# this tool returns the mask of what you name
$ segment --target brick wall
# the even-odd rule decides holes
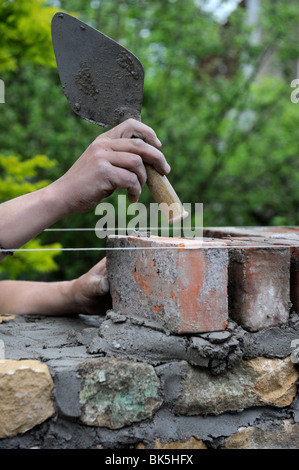
[[[0,320],[0,339],[4,347],[5,358],[0,361],[0,448],[19,448],[176,449],[299,448],[299,422],[297,350],[299,346],[299,328],[297,280],[297,242],[299,231],[295,228],[207,228],[202,245],[195,241],[149,237],[110,237],[108,247],[123,247],[121,251],[107,251],[108,267],[113,307],[104,317],[79,316],[60,318],[3,316]]]

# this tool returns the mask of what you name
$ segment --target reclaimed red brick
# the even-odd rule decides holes
[[[260,242],[261,244],[265,243],[276,246],[289,246],[290,250],[290,303],[292,304],[291,309],[297,313],[299,313],[299,226],[281,227],[269,226],[267,227],[212,227],[204,228],[203,232],[205,236],[217,237],[232,241],[236,241],[236,236],[238,241],[245,240],[250,241],[255,243]]]
[[[285,238],[278,238],[277,234],[283,236],[283,233],[277,230],[268,234],[266,238],[263,237],[259,243],[266,243],[275,247],[284,246],[289,248],[290,258],[290,271],[289,275],[290,289],[290,307],[292,311],[299,313],[299,244],[294,236],[291,232],[284,232],[288,236]],[[259,238],[246,237],[246,239],[249,243],[251,241],[256,242]]]
[[[229,315],[239,324],[245,329],[249,331],[257,331],[262,329],[281,325],[287,323],[289,318],[290,296],[290,254],[288,248],[278,248],[270,245],[254,246],[253,241],[248,240],[248,246],[236,247],[229,248],[229,265],[228,274],[229,280],[228,287],[229,309]],[[236,240],[231,242],[231,246],[238,243]]]
[[[291,252],[291,257],[290,280],[290,300],[292,304],[292,310],[296,312],[297,313],[299,313],[299,248],[298,246],[296,247],[292,247],[290,248]]]
[[[245,227],[242,226],[238,227],[203,227],[203,235],[206,237],[214,237],[218,238],[229,237],[250,237],[285,238],[299,241],[299,227],[297,226],[286,227],[272,226],[267,226]]]
[[[170,331],[178,334],[197,333],[222,330],[226,328],[228,317],[227,282],[228,255],[225,243],[206,241],[202,242],[194,239],[184,239],[157,237],[111,236],[107,241],[107,266],[113,309],[128,316],[142,318],[158,323]],[[123,250],[109,250],[109,248],[126,248]]]

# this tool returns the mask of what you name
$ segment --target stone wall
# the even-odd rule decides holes
[[[297,387],[298,378],[299,316],[290,299],[296,299],[296,230],[279,231],[256,229],[206,229],[206,247],[185,250],[186,246],[179,246],[174,250],[141,250],[107,251],[113,308],[103,316],[37,317],[13,317],[4,315],[0,319],[0,338],[3,358],[0,362],[0,448],[83,449],[282,449],[299,447],[299,405]],[[108,243],[133,244],[133,247],[162,243],[168,248],[170,241],[117,236]],[[201,293],[209,292],[204,305],[200,304]],[[202,305],[193,315],[189,306]],[[189,270],[182,271],[187,263]]]

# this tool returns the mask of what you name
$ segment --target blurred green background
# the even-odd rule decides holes
[[[0,78],[5,82],[5,103],[0,104],[0,202],[41,187],[61,176],[83,152],[95,137],[104,130],[75,116],[64,97],[58,76],[52,45],[50,27],[52,17],[57,10],[73,14],[119,42],[136,54],[145,68],[144,100],[142,114],[143,122],[154,128],[163,145],[162,149],[172,168],[169,178],[183,202],[204,203],[204,226],[241,225],[299,225],[298,205],[299,201],[299,105],[295,88],[290,83],[299,76],[299,1],[265,0],[232,1],[210,0],[48,0],[0,0]],[[0,278],[56,280],[76,277],[91,268],[105,252],[33,252],[19,253],[1,263]],[[26,246],[35,248],[56,247],[89,247],[106,246],[92,231],[80,232],[45,232]],[[91,211],[65,218],[55,227],[94,228],[99,218]],[[154,202],[148,189],[144,188],[140,201],[146,204]],[[119,191],[106,200],[115,203]]]

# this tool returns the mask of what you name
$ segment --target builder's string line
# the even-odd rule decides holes
[[[73,251],[71,252],[94,251],[113,251],[136,250],[170,250],[174,249],[183,250],[202,248],[203,249],[213,249],[245,248],[268,248],[265,244],[268,240],[263,240],[261,244],[257,243],[251,245],[249,244],[239,244],[237,243],[232,245],[218,244],[212,241],[212,245],[211,242],[205,241],[200,237],[178,237],[184,240],[192,240],[197,243],[184,245],[183,241],[177,245],[157,246],[148,246],[138,247],[134,246],[122,247],[66,247],[44,248],[10,248],[9,252],[52,252],[50,251],[64,252]],[[140,232],[144,231],[163,230],[163,227],[141,227],[137,230],[129,229],[127,226],[122,228],[107,229],[103,228],[99,229],[95,228],[49,228],[44,230],[44,232],[75,232],[82,231],[107,232],[109,236],[109,232],[124,232],[127,236],[126,232],[129,231],[128,236],[133,236],[137,235],[145,237],[148,235],[144,235]],[[270,245],[271,249],[276,248],[299,247],[299,240],[297,244],[292,241],[287,244],[275,244],[274,241]],[[8,249],[0,249],[0,253],[4,253],[7,254]],[[202,227],[188,227],[194,230],[197,229],[202,229]]]
[[[51,228],[43,230],[46,232],[49,231],[57,232],[64,231],[88,231],[101,232],[105,232],[126,231],[130,231],[138,232],[142,231],[161,230],[166,229],[169,227],[167,226],[163,227],[141,227],[136,230],[133,229],[129,227],[111,228],[110,229],[106,228]],[[188,229],[193,230],[198,229],[202,229],[202,227],[198,227],[194,226],[196,227],[188,227]],[[180,227],[173,227],[174,231],[180,229]],[[171,226],[170,229],[172,228]]]
[[[226,249],[226,250],[234,248],[242,249],[243,248],[259,248],[263,249],[272,248],[270,249],[280,248],[299,247],[299,244],[295,244],[291,243],[288,245],[265,245],[261,244],[249,245],[237,245],[239,244],[231,245],[217,245],[203,244],[206,242],[203,242],[196,245],[186,246],[182,244],[177,246],[160,246],[138,247],[92,247],[70,248],[23,248],[17,249],[9,248],[9,252],[29,252],[66,251],[71,251],[75,252],[84,251],[110,251],[143,250],[173,250],[177,249],[181,251],[184,250],[193,250],[198,248],[211,250],[212,249]],[[8,250],[0,249],[0,253],[2,252],[7,254]]]

